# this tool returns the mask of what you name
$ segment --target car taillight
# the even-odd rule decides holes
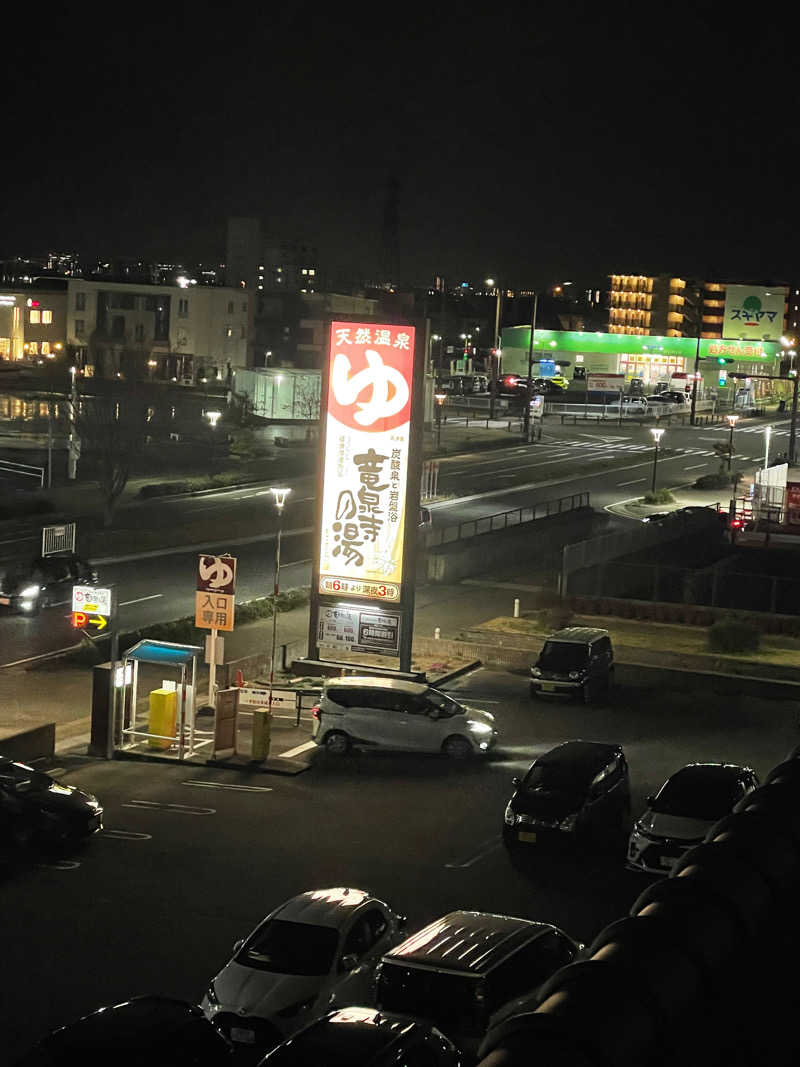
[[[313,718],[319,721],[320,717],[320,708],[318,705],[311,708],[311,713]]]
[[[743,527],[743,521],[738,519],[733,519],[730,523],[730,529],[739,529]]]

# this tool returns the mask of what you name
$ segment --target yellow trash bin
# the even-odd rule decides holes
[[[252,758],[256,761],[264,761],[269,757],[270,745],[270,715],[266,709],[254,709],[253,714],[252,743]]]
[[[149,697],[149,712],[148,733],[157,734],[168,738],[176,736],[177,707],[177,694],[176,690],[157,689],[150,692]],[[152,748],[167,749],[171,746],[172,741],[159,738],[148,738],[148,746]]]

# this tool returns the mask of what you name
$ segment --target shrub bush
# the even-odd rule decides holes
[[[741,472],[732,475],[727,472],[721,473],[703,475],[697,478],[693,487],[697,489],[731,489],[734,479],[737,481],[742,477]]]
[[[760,647],[761,632],[751,621],[734,617],[728,617],[715,622],[708,628],[708,636],[709,646],[712,651],[729,653],[746,652],[757,652]]]
[[[178,481],[174,482],[170,482],[146,484],[139,489],[138,496],[143,499],[173,495],[189,492],[193,485],[188,481]]]
[[[668,489],[659,489],[654,491],[650,490],[646,492],[643,498],[644,503],[653,505],[670,503],[674,503],[674,497]]]

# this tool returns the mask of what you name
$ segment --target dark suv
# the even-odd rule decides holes
[[[95,584],[99,577],[89,562],[74,553],[69,552],[40,557],[29,564],[12,564],[0,578],[0,605],[27,614],[36,614],[42,608],[61,603],[66,604],[71,602],[73,584]]]
[[[608,692],[613,680],[614,664],[612,644],[607,630],[586,627],[572,626],[558,631],[547,639],[537,661],[531,669],[530,696],[545,696],[560,697],[578,695],[587,703]]]
[[[535,760],[523,779],[513,778],[515,791],[506,807],[504,815],[503,840],[507,847],[543,844],[567,838],[582,838],[606,842],[627,831],[630,808],[630,787],[627,761],[620,745],[578,740],[563,743]]]

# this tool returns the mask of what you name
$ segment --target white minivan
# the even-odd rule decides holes
[[[497,737],[493,714],[458,703],[450,696],[425,684],[382,677],[355,676],[335,679],[328,683],[318,706],[312,709],[312,736],[315,742],[333,754],[345,754],[353,745],[445,754],[455,760],[486,753],[495,744]]]

